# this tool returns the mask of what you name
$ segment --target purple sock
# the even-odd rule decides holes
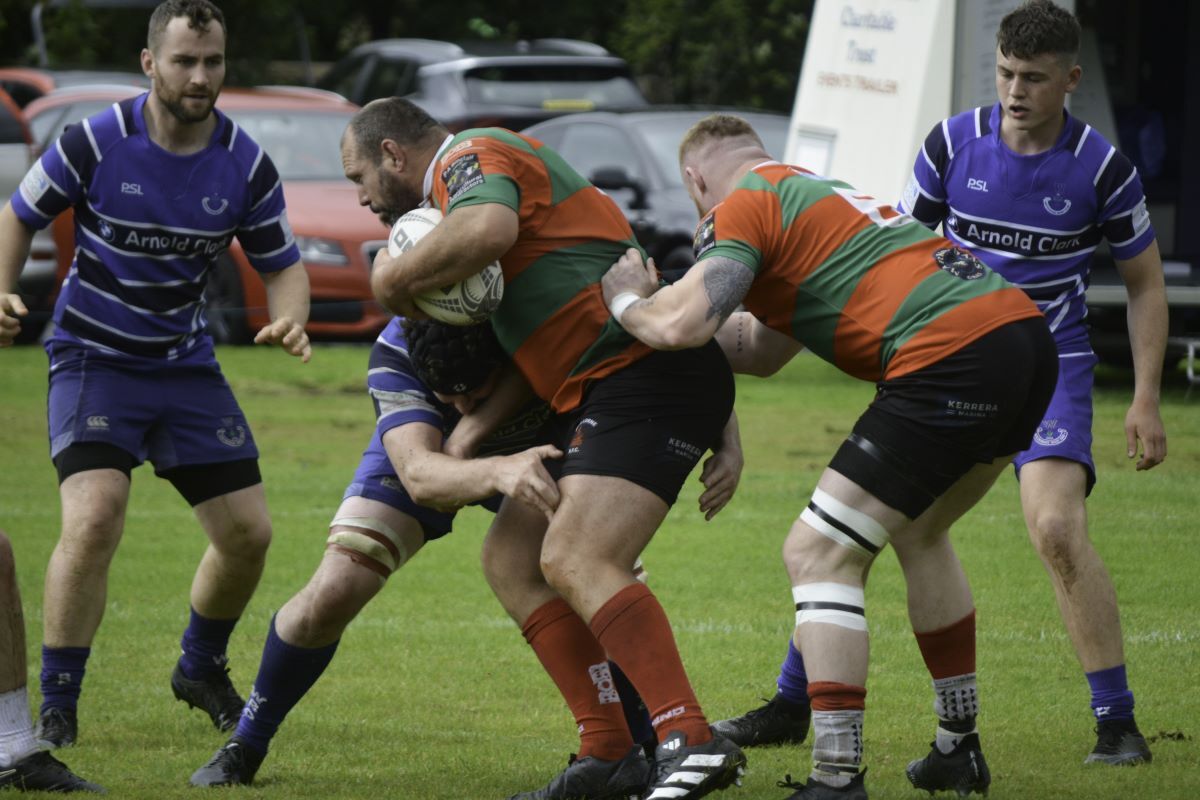
[[[41,706],[42,712],[51,707],[72,710],[76,709],[88,658],[90,654],[90,647],[71,647],[53,648],[42,645],[42,667],[40,681],[43,698]]]
[[[258,673],[234,734],[251,747],[265,754],[274,735],[285,717],[315,683],[330,663],[338,646],[338,642],[319,648],[303,648],[286,643],[277,635],[274,616],[271,622]]]
[[[180,644],[182,652],[179,663],[184,675],[190,679],[197,679],[203,676],[224,669],[227,659],[225,653],[230,636],[238,620],[237,618],[220,620],[203,617],[194,608],[190,610],[190,622],[183,634]]]
[[[1085,674],[1091,689],[1091,706],[1097,721],[1120,719],[1132,720],[1134,716],[1134,695],[1128,688],[1125,664]]]
[[[808,681],[803,660],[790,637],[787,655],[781,667],[780,675],[777,680],[778,693],[786,700],[793,703],[806,705],[810,702],[807,691]]]

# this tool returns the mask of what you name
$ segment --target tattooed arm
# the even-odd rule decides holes
[[[753,272],[740,262],[722,257],[709,258],[697,264],[679,282],[655,291],[653,262],[643,263],[639,251],[631,249],[607,272],[602,281],[605,301],[619,312],[619,323],[632,335],[656,349],[681,349],[700,346],[713,337],[717,330],[738,307],[753,281]],[[628,302],[634,296],[641,298]]]
[[[760,377],[767,377],[774,374],[804,347],[801,343],[764,325],[748,312],[740,311],[732,314],[716,333],[716,338],[735,372]]]

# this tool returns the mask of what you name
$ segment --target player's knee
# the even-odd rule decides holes
[[[222,530],[211,537],[213,545],[222,555],[241,560],[264,560],[272,538],[272,527],[269,516],[265,513],[231,517]]]
[[[1079,556],[1088,546],[1086,527],[1085,523],[1074,515],[1054,510],[1039,514],[1032,522],[1029,529],[1031,538],[1042,560],[1050,569],[1059,574],[1068,574],[1074,572]]]
[[[574,588],[586,573],[582,559],[570,549],[547,542],[541,552],[539,566],[546,583],[558,593],[569,596]]]

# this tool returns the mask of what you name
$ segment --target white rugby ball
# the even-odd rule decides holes
[[[502,271],[498,262],[493,262],[477,274],[469,277],[460,282],[436,289],[413,298],[417,307],[432,318],[448,324],[466,326],[480,323],[488,319],[498,306],[502,298],[504,285]],[[392,227],[388,241],[388,252],[393,258],[410,249],[440,222],[443,216],[436,208],[418,208],[405,213]]]

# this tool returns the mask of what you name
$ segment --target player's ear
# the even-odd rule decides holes
[[[148,49],[144,48],[141,52],[140,59],[140,64],[144,74],[148,77],[153,77],[153,66],[154,62],[152,52]]]
[[[407,152],[399,143],[394,140],[384,138],[380,144],[380,151],[381,163],[397,173],[403,172],[406,166],[407,160]]]

